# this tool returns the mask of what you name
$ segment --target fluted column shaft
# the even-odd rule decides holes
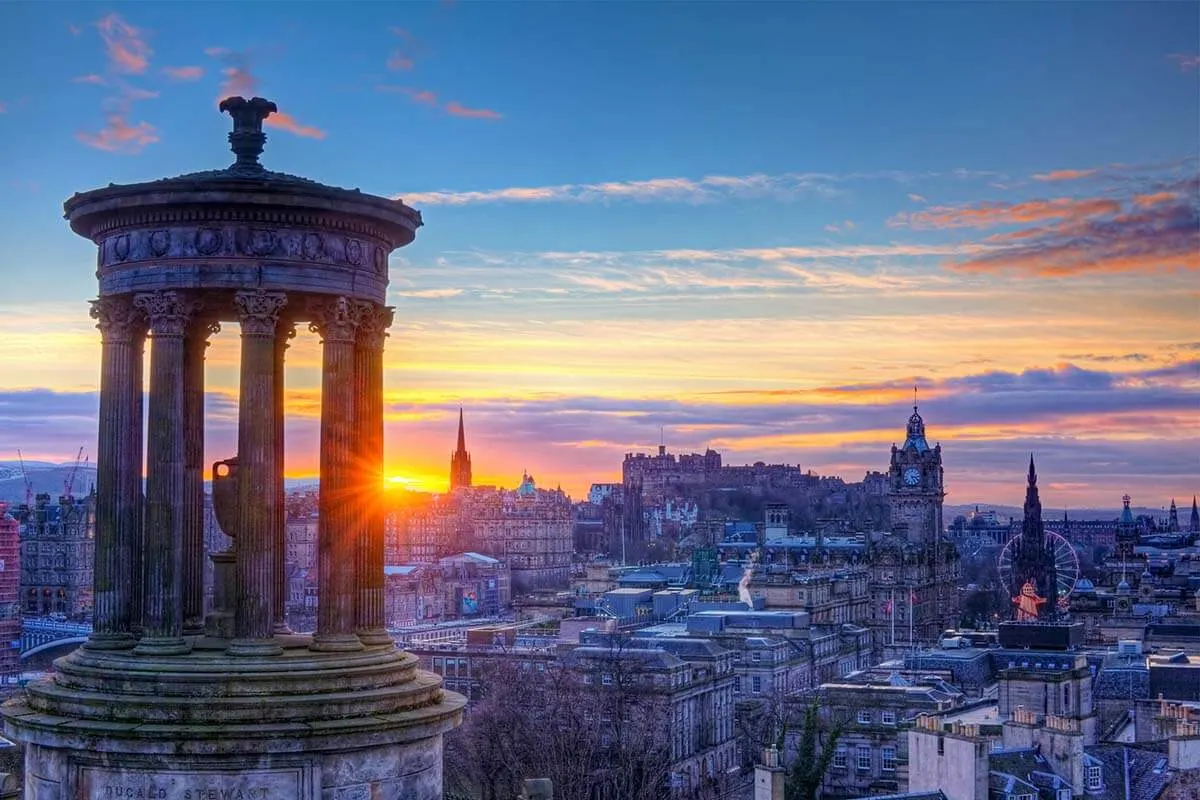
[[[144,594],[142,602],[143,634],[134,652],[141,654],[166,655],[185,653],[191,648],[182,635],[183,612],[181,587],[183,544],[185,449],[185,396],[184,389],[185,333],[195,308],[194,302],[183,293],[171,291],[135,295],[135,305],[146,312],[152,339],[147,461],[144,558]]]
[[[102,334],[101,376],[97,463],[97,490],[94,562],[94,591],[93,630],[85,646],[91,649],[124,649],[134,646],[133,620],[132,559],[135,549],[140,549],[142,389],[142,352],[145,334],[144,316],[128,296],[113,296],[93,301],[91,314]]]
[[[287,634],[293,633],[286,623],[286,602],[288,595],[288,586],[285,560],[287,521],[286,498],[284,483],[285,449],[284,431],[285,419],[285,371],[285,355],[289,340],[295,336],[295,323],[289,320],[281,320],[276,330],[275,377],[275,442],[277,474],[276,487],[277,507],[274,548],[275,578],[276,591],[273,624],[274,633]]]
[[[360,309],[343,296],[315,306],[310,329],[322,336],[323,367],[321,415],[318,542],[319,580],[318,623],[311,648],[321,651],[346,651],[362,649],[363,645],[355,633],[355,558],[358,544],[354,529],[353,488],[355,480],[354,446],[355,340]]]
[[[383,346],[393,315],[392,309],[363,303],[355,352],[355,422],[358,444],[356,455],[357,483],[358,538],[356,560],[356,625],[360,640],[369,645],[390,645],[392,641],[386,630],[384,616],[384,518],[381,497],[383,482],[384,441],[383,416]]]
[[[216,321],[199,320],[192,325],[185,339],[184,390],[185,426],[185,450],[183,525],[182,589],[183,593],[183,630],[185,635],[198,635],[204,632],[205,595],[204,488],[204,363],[209,337],[221,329]]]
[[[288,300],[284,294],[258,290],[237,292],[235,302],[241,326],[241,359],[238,442],[238,480],[239,526],[235,544],[238,589],[235,619],[235,637],[228,651],[232,655],[274,655],[283,651],[273,638],[275,617],[276,569],[275,565],[280,469],[276,459],[276,329],[279,313]]]

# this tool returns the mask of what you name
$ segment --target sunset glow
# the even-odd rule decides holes
[[[622,455],[666,443],[670,451],[721,450],[727,463],[785,462],[852,480],[884,465],[917,396],[931,437],[944,445],[948,502],[1020,502],[1028,453],[1036,451],[1047,505],[1117,506],[1124,491],[1153,507],[1200,492],[1200,73],[1192,59],[1200,17],[1196,5],[949,5],[936,15],[905,15],[902,3],[863,14],[852,4],[722,4],[461,4],[245,5],[236,26],[197,26],[183,4],[0,6],[0,193],[5,205],[0,313],[0,457],[70,461],[80,445],[94,453],[100,340],[86,307],[95,290],[95,249],[62,222],[62,200],[84,189],[226,166],[226,124],[212,101],[229,93],[259,94],[278,102],[263,160],[268,168],[401,199],[423,212],[425,228],[389,262],[395,319],[385,351],[386,486],[444,492],[461,405],[477,483],[516,486],[523,471],[580,499],[591,482],[619,480]],[[287,475],[317,475],[321,369],[319,337],[301,330],[287,353]],[[207,350],[207,462],[236,450],[239,335],[228,323]],[[970,30],[1022,43],[1021,51],[978,49]],[[397,56],[393,26],[400,25],[423,45]],[[1124,44],[1101,59],[1086,56],[1117,36]],[[668,30],[691,45],[679,51],[658,40]],[[125,37],[115,50],[104,33],[115,28]],[[328,49],[330,36],[362,47]]]

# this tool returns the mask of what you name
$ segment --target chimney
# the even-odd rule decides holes
[[[754,793],[754,800],[784,800],[785,794],[786,773],[780,762],[780,755],[777,749],[773,746],[764,749],[762,763],[755,766]]]

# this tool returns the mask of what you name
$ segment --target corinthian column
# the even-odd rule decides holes
[[[363,645],[355,633],[355,557],[357,549],[356,514],[353,508],[355,473],[354,463],[355,345],[359,309],[344,296],[315,305],[310,329],[323,337],[323,370],[321,416],[318,540],[319,581],[318,624],[311,648],[318,651],[349,651],[362,649]]]
[[[183,530],[183,571],[182,580],[183,602],[183,631],[185,635],[198,635],[204,632],[204,584],[205,562],[204,523],[204,468],[203,459],[204,437],[204,359],[210,336],[220,331],[220,325],[217,321],[199,320],[192,325],[185,339],[184,389],[185,425],[185,494]]]
[[[241,365],[238,443],[238,479],[239,527],[235,545],[238,586],[235,619],[235,637],[227,651],[232,655],[274,655],[283,651],[273,638],[276,588],[276,529],[278,513],[278,482],[280,478],[276,441],[275,334],[279,313],[288,301],[284,294],[257,290],[237,292],[235,302],[241,325]]]
[[[145,334],[145,318],[129,296],[111,296],[92,301],[91,316],[97,320],[102,336],[101,376],[97,463],[97,489],[94,561],[94,591],[93,630],[85,647],[92,649],[126,649],[134,646],[133,621],[133,553],[140,548],[140,516],[142,463],[141,440],[142,418],[142,353]]]
[[[355,425],[358,443],[356,455],[358,490],[356,494],[360,499],[355,505],[358,515],[358,536],[356,560],[356,626],[360,640],[366,645],[393,645],[384,623],[384,519],[381,498],[383,482],[384,438],[383,421],[383,347],[393,316],[393,309],[369,303],[360,303],[361,315],[355,353]]]
[[[172,655],[190,652],[190,646],[182,636],[183,613],[181,585],[183,546],[185,447],[185,412],[184,391],[185,333],[197,305],[184,294],[172,290],[135,295],[134,304],[147,314],[152,340],[148,436],[144,559],[143,634],[134,652],[149,655]]]
[[[273,629],[276,634],[286,635],[293,633],[286,623],[286,599],[288,595],[288,586],[285,561],[286,548],[287,515],[284,482],[285,449],[284,434],[285,413],[284,380],[284,360],[289,340],[296,336],[295,323],[290,320],[281,320],[276,330],[275,351],[275,435],[277,475],[276,486],[277,506],[274,552],[276,596],[273,618]]]

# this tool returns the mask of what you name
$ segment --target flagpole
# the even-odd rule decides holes
[[[910,610],[909,619],[910,649],[915,649],[915,644],[913,636],[913,618],[915,614],[915,608],[914,604],[915,596],[910,586]]]
[[[895,599],[895,594],[894,587],[891,588],[891,598],[889,604],[889,615],[891,619],[891,644],[895,646],[895,607],[894,603]]]

